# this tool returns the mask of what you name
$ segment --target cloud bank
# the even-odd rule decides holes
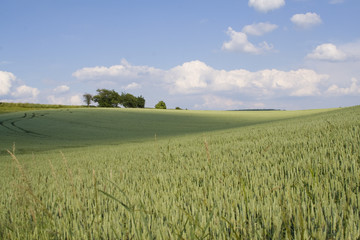
[[[154,98],[173,99],[175,105],[186,100],[194,107],[200,109],[234,109],[245,108],[250,106],[264,108],[265,103],[274,102],[278,99],[287,99],[281,102],[282,106],[286,106],[286,102],[292,99],[313,97],[350,96],[356,96],[360,94],[360,87],[356,78],[352,78],[351,83],[347,86],[340,82],[334,82],[329,75],[319,73],[311,69],[303,68],[286,71],[275,69],[265,69],[257,71],[251,71],[241,68],[230,70],[216,69],[199,60],[189,61],[169,69],[159,69],[154,67],[133,65],[123,60],[121,64],[108,67],[104,66],[86,67],[73,72],[74,79],[83,85],[91,86],[107,78],[108,83],[112,83],[112,87],[118,91],[128,90],[135,91],[149,99],[147,93]],[[79,105],[83,104],[82,93],[73,93],[68,85],[60,85],[52,89],[45,91],[23,84],[16,86],[15,74],[1,71],[0,75],[2,83],[2,96],[7,97],[7,101],[18,102],[45,102],[53,104],[64,104]],[[331,59],[333,61],[343,59],[342,50],[337,48],[333,52],[334,46],[321,44],[308,56],[322,61]],[[108,88],[109,84],[102,87]],[[279,102],[274,105],[279,107]],[[157,81],[150,80],[148,79],[157,79]],[[150,101],[156,102],[156,99]]]
[[[4,71],[0,71],[0,101],[9,102],[35,103],[39,102],[53,104],[76,105],[82,105],[82,94],[75,94],[70,92],[70,87],[66,85],[61,85],[53,89],[49,89],[45,91],[40,91],[38,88],[26,85],[27,84],[18,84],[23,82],[18,80],[17,80],[15,75],[13,73]]]
[[[206,94],[213,93],[242,93],[245,95],[259,97],[286,96],[314,96],[320,94],[319,85],[322,81],[326,80],[329,76],[317,73],[309,69],[301,69],[290,71],[283,71],[275,69],[269,69],[253,72],[243,69],[237,69],[228,71],[215,69],[200,61],[195,61],[185,62],[184,64],[176,66],[168,70],[157,69],[155,72],[161,83],[161,87],[166,90],[169,94],[176,95]],[[113,67],[100,67],[103,69],[107,69],[102,76],[98,74],[99,67],[87,68],[85,73],[81,68],[74,76],[80,80],[84,81],[89,76],[88,82],[94,80],[95,76],[99,78],[109,75],[112,71]],[[127,65],[132,69],[141,69],[141,73],[147,73],[143,76],[151,77],[154,72],[152,67],[144,72],[144,67]],[[118,75],[113,75],[114,81],[118,81],[120,85],[124,80],[123,70],[116,74]],[[136,82],[132,83],[133,86],[141,85],[147,81],[146,77],[144,78],[138,78]]]

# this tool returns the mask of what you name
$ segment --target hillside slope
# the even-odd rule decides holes
[[[24,111],[0,115],[0,151],[4,154],[6,149],[11,149],[14,142],[19,152],[33,152],[51,149],[97,145],[117,144],[121,143],[145,141],[156,137],[161,138],[228,129],[298,117],[311,115],[334,110],[333,109],[298,111],[246,112],[206,111],[189,111],[137,109],[60,109],[54,110]]]

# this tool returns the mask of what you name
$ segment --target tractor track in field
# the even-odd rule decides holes
[[[48,136],[46,135],[32,131],[22,127],[18,126],[17,123],[21,121],[32,119],[36,117],[45,116],[45,114],[40,115],[36,115],[34,112],[30,117],[27,113],[24,113],[24,115],[20,117],[7,119],[0,121],[0,126],[5,128],[13,132],[18,133],[30,135],[38,137],[44,137]]]

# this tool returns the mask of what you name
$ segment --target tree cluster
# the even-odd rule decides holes
[[[92,101],[97,103],[99,107],[118,107],[121,105],[126,108],[144,108],[145,106],[145,100],[143,96],[136,97],[133,95],[128,93],[124,93],[124,92],[120,94],[115,91],[116,90],[101,89],[97,89],[97,95],[92,96],[92,95],[87,93],[83,95],[84,99],[84,102],[89,106],[91,102]]]
[[[166,109],[167,108],[165,102],[163,101],[159,101],[155,106],[156,109]]]

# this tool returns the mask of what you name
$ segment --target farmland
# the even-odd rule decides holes
[[[297,111],[235,112],[117,109],[49,109],[14,112],[0,115],[0,192],[0,239],[251,239],[357,239],[360,235],[360,106],[350,108]]]

